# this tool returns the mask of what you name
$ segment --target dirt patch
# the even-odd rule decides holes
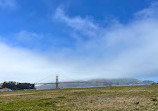
[[[21,94],[10,94],[0,95],[1,96],[16,96],[27,95],[34,94],[32,93],[25,93]]]

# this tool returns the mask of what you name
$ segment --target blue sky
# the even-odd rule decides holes
[[[57,73],[63,80],[91,79],[96,78],[137,78],[143,80],[149,79],[150,80],[158,81],[157,77],[158,69],[158,44],[157,46],[158,38],[158,2],[154,0],[83,0],[37,0],[0,0],[0,68],[1,82],[11,80],[20,81],[35,82],[51,74],[51,79],[46,81],[50,81],[54,80]]]

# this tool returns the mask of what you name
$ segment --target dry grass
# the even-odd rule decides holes
[[[0,110],[3,111],[158,111],[158,85],[151,85],[147,86],[122,86],[118,87],[90,88],[84,88],[68,89],[46,90],[38,90],[24,91],[20,91],[6,92],[0,93]]]

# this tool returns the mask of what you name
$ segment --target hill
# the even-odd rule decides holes
[[[0,95],[0,110],[3,111],[84,111],[117,111],[157,111],[158,109],[158,85],[146,85],[142,86],[110,86],[106,87],[86,88],[80,88],[62,89],[40,90],[15,91],[11,92],[1,92]]]

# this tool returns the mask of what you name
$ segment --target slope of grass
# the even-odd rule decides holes
[[[0,95],[0,111],[88,111],[140,111],[158,111],[158,85],[151,85],[147,86],[125,86],[109,87],[87,88],[65,89],[43,90],[35,90],[21,91],[5,92],[1,92]]]

